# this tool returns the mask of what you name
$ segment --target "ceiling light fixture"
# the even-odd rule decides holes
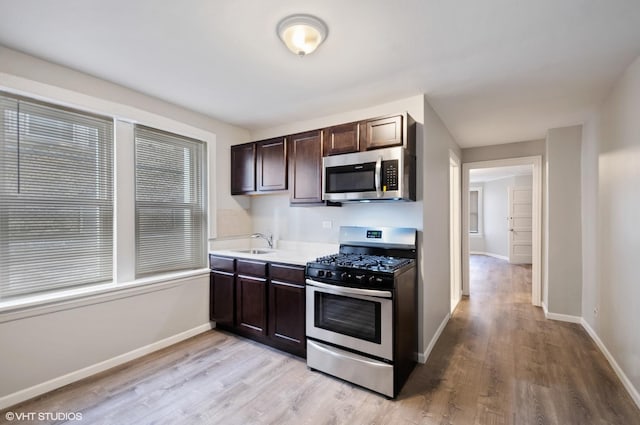
[[[311,15],[301,14],[295,14],[282,19],[277,26],[277,34],[290,51],[300,56],[304,56],[313,52],[327,38],[328,32],[326,24],[319,19]]]

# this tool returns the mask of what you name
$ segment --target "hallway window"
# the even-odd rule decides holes
[[[482,187],[471,187],[469,190],[469,234],[482,234]]]

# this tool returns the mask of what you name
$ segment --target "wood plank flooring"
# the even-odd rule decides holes
[[[542,311],[530,304],[531,267],[512,265],[490,257],[472,256],[471,298],[461,301],[426,364],[417,366],[397,400],[393,401],[323,374],[309,371],[302,360],[230,334],[213,330],[173,346],[0,412],[0,423],[65,423],[61,421],[6,421],[5,412],[81,412],[83,421],[68,421],[77,424],[471,424],[601,424],[640,425],[640,413],[602,354],[579,325],[545,320]]]

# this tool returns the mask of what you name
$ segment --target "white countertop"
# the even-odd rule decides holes
[[[321,244],[286,241],[278,241],[278,249],[259,248],[253,247],[253,249],[257,249],[261,251],[267,251],[267,253],[254,254],[250,252],[244,252],[250,248],[216,249],[209,251],[211,254],[230,257],[243,258],[267,262],[292,264],[304,266],[310,261],[312,261],[321,256],[332,254],[337,252],[339,248],[337,244]]]

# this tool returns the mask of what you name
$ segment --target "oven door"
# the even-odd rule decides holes
[[[372,290],[338,286],[307,279],[306,298],[306,333],[308,337],[334,344],[363,353],[389,360],[393,360],[392,310],[392,291]]]

